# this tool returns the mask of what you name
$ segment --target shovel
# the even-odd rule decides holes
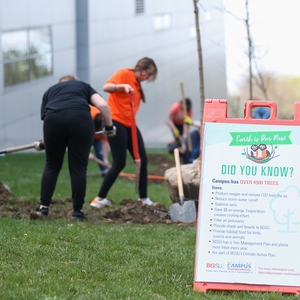
[[[4,150],[0,150],[0,155],[3,154],[5,154],[20,151],[29,149],[33,149],[33,148],[39,151],[43,150],[44,148],[43,144],[39,141],[36,141],[31,144],[28,144],[14,147],[5,149]]]
[[[40,141],[35,141],[31,144],[28,144],[14,147],[1,150],[0,151],[0,155],[14,152],[26,150],[35,148],[38,151],[44,150],[44,148],[43,144],[40,139]],[[102,131],[99,131],[95,132],[95,135],[100,135],[104,132]]]
[[[178,148],[174,149],[174,153],[176,168],[178,185],[178,189],[180,204],[176,203],[170,206],[170,212],[171,220],[174,222],[180,222],[187,223],[196,221],[196,211],[195,202],[193,201],[185,201],[183,190],[183,186],[180,167],[180,161]]]
[[[94,154],[90,153],[89,155],[89,159],[94,161],[108,168],[112,167],[111,166],[109,163],[105,163],[105,162],[97,158]],[[161,180],[161,181],[165,180],[164,176],[154,175],[147,175],[148,179],[157,180]],[[120,172],[119,175],[119,177],[135,178],[136,176],[136,174],[131,174]]]
[[[184,113],[184,116],[188,116],[186,102],[186,100],[184,92],[184,87],[182,81],[180,84],[182,96],[182,101]],[[188,150],[191,154],[192,150],[192,144],[190,132],[189,125],[185,124],[187,132],[186,135],[187,133],[187,140]]]
[[[139,190],[139,188],[140,170],[141,166],[141,160],[139,155],[138,144],[137,131],[135,118],[134,111],[134,103],[133,94],[129,92],[129,96],[131,104],[132,123],[131,127],[132,141],[133,151],[136,168],[136,170],[135,175],[136,173],[135,180],[135,190],[137,194]]]

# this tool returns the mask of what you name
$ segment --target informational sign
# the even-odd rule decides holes
[[[287,122],[288,126],[274,120],[251,121],[247,119],[237,122],[228,120],[219,122],[217,117],[214,122],[206,122],[204,117],[202,152],[201,176],[197,225],[197,237],[194,286],[195,290],[204,291],[208,289],[275,291],[299,293],[300,287],[300,230],[300,126],[294,126],[292,122]],[[276,104],[270,103],[271,107],[276,113]],[[205,111],[211,120],[208,106]],[[218,111],[214,105],[214,112]]]

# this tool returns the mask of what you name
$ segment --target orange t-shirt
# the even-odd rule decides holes
[[[170,109],[169,114],[170,119],[172,120],[174,124],[183,125],[184,111],[182,107],[180,102],[177,102],[173,104]],[[192,117],[193,113],[192,109],[190,109],[187,113],[188,116],[191,117]]]
[[[122,124],[127,127],[131,127],[132,122],[131,103],[130,98],[128,94],[124,92],[114,92],[109,94],[107,103],[110,106],[112,119]],[[120,84],[125,83],[130,85],[134,90],[133,96],[134,102],[134,117],[136,113],[140,106],[141,97],[140,90],[140,85],[138,81],[135,76],[133,69],[121,69],[112,75],[112,77],[107,80],[106,83]]]
[[[90,105],[90,112],[93,120],[97,114],[101,113],[99,109],[96,107],[92,105]]]
[[[90,112],[93,120],[95,118],[97,114],[101,113],[101,112],[97,107],[90,105]],[[103,140],[107,140],[107,138],[105,138],[100,135],[95,135],[94,138],[96,140],[102,139]]]

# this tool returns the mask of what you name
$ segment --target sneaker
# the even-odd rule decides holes
[[[80,221],[84,221],[85,217],[84,213],[81,211],[74,211],[72,214],[72,219],[75,220]]]
[[[154,203],[149,199],[151,198],[147,198],[143,200],[139,199],[139,201],[140,201],[144,204],[148,205],[152,205]]]
[[[40,212],[43,216],[45,218],[48,216],[49,208],[44,207],[40,208],[40,205],[36,210],[36,212]]]
[[[97,197],[95,197],[90,204],[90,206],[97,208],[100,208],[104,206],[111,206],[111,201],[106,198],[102,199],[104,200],[99,200],[99,198]]]
[[[30,213],[30,219],[40,219],[47,218],[48,216],[49,208],[44,207],[40,208],[40,205],[36,210]]]

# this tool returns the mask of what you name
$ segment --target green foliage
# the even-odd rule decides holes
[[[294,107],[295,103],[300,101],[300,76],[281,76],[266,72],[261,74],[264,79],[266,86],[266,95],[264,95],[259,87],[255,83],[253,89],[253,96],[261,100],[267,100],[276,102],[277,106],[277,119],[294,119]],[[238,93],[235,95],[229,95],[227,101],[228,99],[228,117],[243,117],[244,104],[249,98],[249,79],[247,76],[241,80]]]

